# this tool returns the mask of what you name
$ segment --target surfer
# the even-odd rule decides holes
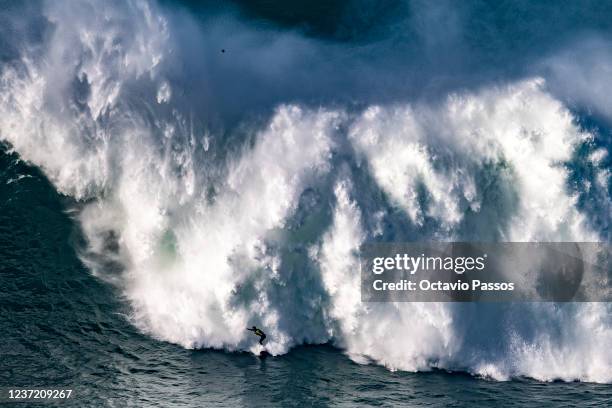
[[[265,340],[266,336],[264,332],[260,329],[259,329],[255,326],[251,327],[253,328],[247,328],[247,330],[255,332],[254,333],[254,334],[260,337],[259,344],[262,345],[263,345],[263,341]]]

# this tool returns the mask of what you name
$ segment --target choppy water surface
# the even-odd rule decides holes
[[[5,385],[73,385],[87,401],[160,405],[222,403],[228,405],[397,403],[409,400],[414,406],[459,404],[608,405],[612,375],[612,307],[609,303],[403,304],[360,302],[356,251],[365,242],[440,241],[534,241],[609,242],[612,222],[612,80],[612,7],[600,0],[558,6],[557,2],[446,2],[394,1],[385,6],[359,0],[331,2],[257,2],[85,1],[0,2],[0,139],[2,143],[0,191],[1,377]],[[256,340],[245,328],[255,325],[266,330],[269,360],[256,359]]]

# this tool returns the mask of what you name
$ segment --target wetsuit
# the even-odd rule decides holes
[[[264,341],[266,337],[265,333],[261,330],[253,326],[253,328],[249,328],[246,330],[253,331],[254,333],[254,334],[260,337],[259,344],[262,345],[263,345],[263,341]]]

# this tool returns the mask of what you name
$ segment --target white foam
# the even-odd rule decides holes
[[[505,234],[507,240],[514,241],[552,240],[597,240],[596,236],[590,232],[585,219],[575,208],[575,197],[568,195],[565,186],[567,174],[562,162],[570,160],[573,146],[589,136],[574,125],[572,116],[558,101],[542,91],[542,79],[523,81],[511,86],[486,90],[478,94],[453,95],[441,106],[396,107],[389,109],[378,107],[369,108],[351,128],[350,137],[354,142],[357,152],[365,157],[378,183],[407,213],[416,225],[422,225],[424,215],[440,220],[450,228],[457,225],[463,216],[457,205],[464,198],[474,210],[479,210],[479,200],[475,192],[473,176],[477,167],[489,162],[508,167],[508,173],[521,197],[517,214],[511,219],[512,226]],[[426,190],[431,202],[423,208],[417,193],[419,184]]]
[[[299,344],[333,341],[358,362],[376,362],[394,370],[458,369],[501,380],[523,375],[543,380],[555,379],[612,382],[610,304],[534,305],[378,304],[360,302],[358,267],[354,255],[360,244],[373,237],[383,237],[387,209],[346,163],[356,161],[414,226],[415,238],[462,239],[467,216],[486,236],[515,241],[590,241],[599,240],[566,187],[568,174],[563,164],[589,135],[578,127],[569,110],[545,90],[543,79],[536,78],[449,97],[442,102],[369,107],[355,117],[332,108],[309,109],[298,105],[280,105],[265,125],[242,128],[249,137],[225,159],[217,151],[223,147],[222,136],[205,129],[200,141],[194,132],[189,104],[180,104],[180,86],[164,75],[167,61],[175,57],[170,29],[161,12],[143,2],[97,5],[96,13],[89,13],[87,4],[48,3],[46,15],[57,24],[40,59],[25,51],[20,65],[3,69],[0,86],[0,135],[25,159],[41,167],[59,191],[81,199],[91,198],[78,217],[90,244],[84,259],[96,275],[120,285],[132,308],[132,320],[144,333],[185,346],[257,351],[255,340],[245,328],[256,323],[268,333],[267,351],[278,355]],[[302,195],[312,193],[319,212],[315,221],[301,221],[317,211],[300,210]],[[491,173],[500,193],[490,196],[491,186],[478,184]],[[599,166],[606,154],[595,152],[589,160]],[[122,267],[110,273],[107,260]],[[601,169],[602,187],[610,175]],[[331,205],[331,220],[326,222],[327,205]]]

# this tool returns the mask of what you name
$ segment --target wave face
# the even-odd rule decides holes
[[[358,105],[327,99],[316,105],[307,101],[308,87],[334,87],[328,75],[340,62],[355,62],[341,53],[343,46],[301,36],[295,32],[254,31],[234,17],[197,21],[185,12],[134,0],[129,2],[51,2],[21,18],[25,27],[39,23],[40,36],[15,38],[17,52],[4,60],[0,81],[0,136],[24,159],[40,167],[60,192],[79,200],[78,220],[89,241],[80,256],[95,275],[119,287],[132,308],[131,322],[146,334],[186,347],[256,351],[247,328],[254,324],[266,328],[271,354],[283,354],[296,345],[332,342],[356,361],[380,363],[393,370],[457,369],[501,380],[519,376],[612,383],[612,307],[606,303],[564,304],[361,304],[355,250],[365,241],[453,240],[506,241],[605,241],[609,239],[610,181],[609,145],[600,143],[599,128],[585,125],[563,92],[577,93],[606,119],[606,98],[600,93],[590,100],[583,82],[567,85],[568,71],[582,78],[592,71],[566,66],[575,60],[566,54],[540,61],[541,73],[447,92],[440,97],[380,99],[366,93]],[[240,85],[234,79],[242,77],[250,95],[235,99],[236,111],[223,97],[234,98]],[[312,56],[322,54],[332,62],[313,61],[313,83],[302,81]],[[361,65],[359,69],[347,68],[346,78],[381,68]],[[611,54],[600,48],[589,61],[607,59]],[[215,77],[222,77],[228,93],[220,92]],[[256,112],[237,119],[237,109]],[[220,38],[228,52],[218,53]]]

